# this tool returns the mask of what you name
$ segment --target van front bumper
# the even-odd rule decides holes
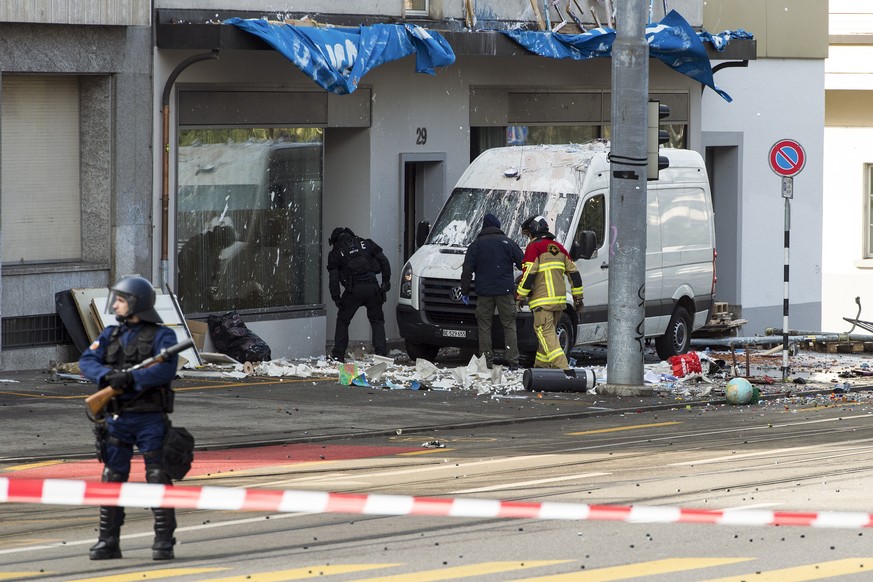
[[[478,329],[476,325],[437,325],[427,321],[424,313],[407,305],[399,304],[396,310],[396,316],[401,337],[406,340],[418,343],[443,347],[478,348]],[[533,330],[533,318],[531,312],[519,312],[516,322],[519,350],[523,352],[535,352],[537,348],[537,342]],[[503,329],[498,318],[495,314],[492,324],[492,345],[497,346],[504,345]]]

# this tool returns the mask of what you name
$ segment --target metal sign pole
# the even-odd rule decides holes
[[[789,327],[789,260],[790,238],[790,201],[793,196],[793,177],[782,177],[782,195],[784,199],[784,283],[783,306],[783,347],[782,370],[782,381],[786,382],[788,377],[789,367],[788,361]]]
[[[790,139],[781,139],[771,147],[768,158],[771,169],[782,178],[782,196],[784,200],[784,262],[783,325],[783,346],[782,381],[787,382],[789,369],[788,360],[789,325],[788,321],[789,313],[789,289],[790,201],[793,196],[793,177],[802,171],[806,160],[805,150],[797,141]]]

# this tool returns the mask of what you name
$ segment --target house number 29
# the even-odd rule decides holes
[[[417,127],[416,130],[416,145],[422,145],[426,144],[427,140],[427,131],[426,127]]]

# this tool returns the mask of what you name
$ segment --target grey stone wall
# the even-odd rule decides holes
[[[137,25],[146,26],[150,24],[150,0],[3,0],[0,4],[0,22],[21,22],[55,24],[120,25],[125,26]]]
[[[66,26],[0,22],[0,73],[29,73],[75,75],[79,77],[81,110],[80,124],[81,130],[82,260],[74,263],[3,266],[0,317],[50,314],[55,312],[54,294],[72,288],[104,287],[121,275],[137,272],[150,277],[154,263],[151,248],[153,172],[152,145],[152,43],[150,27]],[[47,367],[51,361],[67,361],[78,354],[66,347],[8,349],[4,347],[0,359],[0,369],[26,368],[35,369]]]

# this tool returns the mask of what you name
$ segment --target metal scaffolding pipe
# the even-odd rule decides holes
[[[724,338],[692,338],[690,342],[691,346],[697,346],[701,347],[714,346],[732,347],[746,345],[762,345],[783,343],[784,335],[767,335],[759,336]],[[849,341],[873,341],[873,335],[865,334],[813,333],[805,335],[791,335],[787,338],[792,342],[805,341],[829,342],[838,341],[844,342]]]

